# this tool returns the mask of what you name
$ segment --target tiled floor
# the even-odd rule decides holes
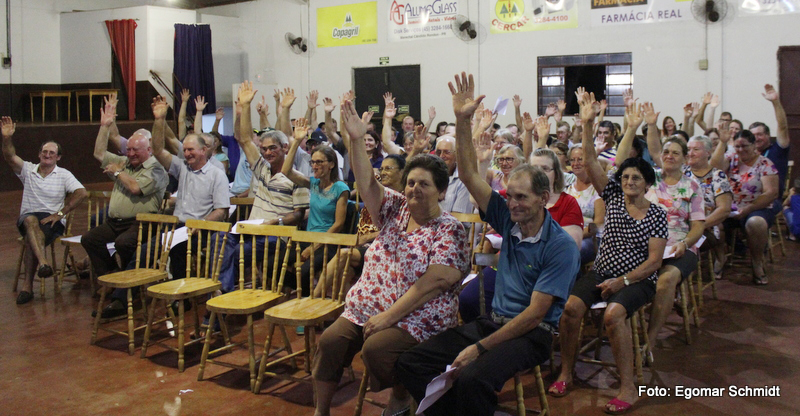
[[[18,307],[11,289],[19,251],[15,225],[21,192],[0,193],[1,200],[0,249],[5,254],[0,261],[0,313],[6,317],[0,328],[0,414],[17,415],[192,415],[203,414],[226,415],[258,414],[277,415],[312,415],[312,392],[311,385],[270,381],[257,396],[248,391],[248,373],[212,366],[206,373],[212,379],[197,382],[200,345],[187,349],[187,370],[178,374],[176,354],[152,346],[146,359],[127,355],[126,340],[112,337],[90,347],[91,323],[90,312],[95,302],[87,285],[65,284],[63,291],[55,296],[49,279],[46,300],[37,295],[33,302]],[[645,368],[645,385],[670,388],[671,397],[645,397],[634,407],[634,415],[702,415],[800,415],[800,296],[800,244],[787,242],[787,257],[779,257],[770,270],[771,283],[765,287],[752,286],[747,269],[732,269],[719,284],[719,300],[712,300],[708,290],[699,329],[692,327],[694,344],[686,346],[678,317],[674,313],[661,335],[653,368]],[[610,371],[578,364],[578,385],[566,398],[548,398],[553,415],[599,415],[614,392],[616,379]],[[352,415],[362,366],[358,357],[354,365],[357,381],[349,383],[346,375],[334,402],[333,415]],[[731,397],[727,390],[729,386],[780,386],[780,398]],[[725,388],[723,397],[675,398],[675,386]],[[525,378],[527,406],[540,408],[531,376]],[[262,322],[257,322],[256,342],[262,344],[266,334]],[[510,383],[501,394],[501,400],[514,404]],[[365,415],[380,415],[380,409],[365,404]],[[542,368],[546,384],[553,381],[547,365]],[[240,339],[246,339],[238,324],[235,334]],[[242,362],[245,356],[238,352],[231,357]],[[294,345],[300,347],[303,341],[295,340]],[[85,226],[85,218],[75,226]]]

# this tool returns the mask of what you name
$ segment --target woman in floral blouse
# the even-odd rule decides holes
[[[459,283],[470,267],[468,236],[460,222],[439,208],[438,202],[444,199],[449,177],[446,166],[440,158],[425,154],[414,157],[407,163],[404,173],[406,183],[403,194],[384,187],[375,178],[362,138],[366,131],[366,122],[359,118],[351,101],[347,101],[343,110],[345,126],[352,139],[349,144],[353,171],[366,207],[381,232],[366,252],[363,275],[349,291],[345,303],[345,312],[321,335],[315,356],[312,375],[316,386],[316,415],[329,415],[331,401],[344,369],[359,350],[369,375],[372,391],[379,391],[392,386],[393,390],[386,410],[387,414],[410,414],[411,398],[403,386],[395,380],[394,364],[400,354],[435,334],[457,325],[457,291]]]
[[[679,137],[671,137],[664,142],[663,151],[657,136],[648,134],[648,146],[652,154],[660,154],[655,163],[662,169],[656,169],[656,180],[645,196],[649,201],[660,206],[667,211],[668,240],[664,259],[660,268],[648,331],[651,343],[655,342],[660,329],[673,306],[676,287],[696,269],[698,249],[694,246],[703,235],[705,216],[703,192],[698,182],[684,175],[684,166],[688,152],[686,141]],[[618,156],[624,161],[629,153],[636,130],[647,116],[649,125],[657,116],[650,103],[636,107],[632,106],[625,110],[628,129],[618,148]]]

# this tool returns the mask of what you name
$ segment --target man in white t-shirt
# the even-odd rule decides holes
[[[34,164],[23,160],[17,156],[12,141],[12,137],[15,131],[15,125],[10,117],[3,117],[1,123],[3,156],[23,184],[23,194],[19,218],[17,222],[17,226],[26,243],[25,257],[26,279],[16,301],[20,305],[33,300],[32,287],[35,272],[41,278],[52,276],[54,272],[45,255],[45,248],[64,232],[66,215],[81,203],[87,194],[82,184],[67,170],[56,166],[62,155],[60,144],[52,141],[45,142],[41,147],[39,153],[39,164]]]

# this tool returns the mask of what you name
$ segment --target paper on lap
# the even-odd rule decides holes
[[[426,395],[420,402],[415,415],[420,415],[429,407],[445,394],[452,386],[453,382],[455,379],[455,375],[454,371],[457,367],[452,367],[448,365],[445,372],[433,379],[426,387]]]

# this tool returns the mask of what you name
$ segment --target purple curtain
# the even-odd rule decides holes
[[[173,87],[176,98],[180,100],[181,87],[189,89],[192,96],[187,107],[187,115],[192,116],[196,113],[194,102],[194,97],[203,96],[207,104],[203,114],[215,113],[216,107],[214,73],[213,67],[211,30],[209,25],[199,25],[175,24],[174,53],[174,63],[173,72],[180,84],[175,81]]]

